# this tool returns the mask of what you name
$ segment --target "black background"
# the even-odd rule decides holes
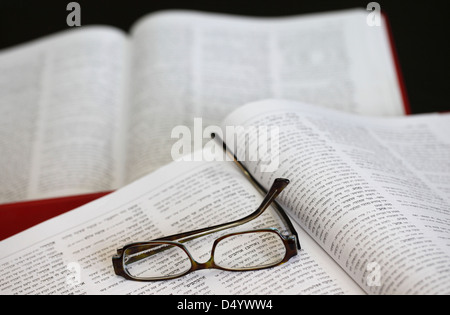
[[[392,30],[413,113],[420,113],[438,111],[450,111],[450,69],[449,65],[450,53],[450,15],[449,6],[446,1],[378,0],[384,13],[388,15]],[[131,25],[140,17],[151,12],[167,9],[187,9],[255,16],[283,16],[359,7],[366,8],[370,1],[320,0],[313,1],[297,0],[260,1],[208,0],[199,1],[195,0],[140,0],[113,1],[109,0],[77,0],[81,7],[81,25],[100,24],[112,25],[128,31]],[[0,49],[8,47],[68,28],[66,21],[67,14],[66,7],[71,0],[0,0]]]

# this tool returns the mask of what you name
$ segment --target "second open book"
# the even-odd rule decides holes
[[[289,178],[291,183],[281,196],[280,201],[297,224],[303,249],[299,255],[281,267],[261,271],[234,273],[210,270],[197,272],[175,280],[152,283],[134,283],[115,276],[111,262],[117,248],[131,242],[151,240],[160,237],[226,222],[243,217],[253,211],[263,199],[232,162],[175,162],[102,199],[49,221],[0,243],[0,293],[45,294],[54,293],[127,294],[149,293],[160,294],[328,294],[353,293],[390,294],[425,294],[450,293],[450,141],[447,136],[450,132],[450,115],[431,115],[397,118],[370,118],[348,114],[288,101],[268,100],[244,106],[227,117],[222,126],[279,126],[279,165],[275,170],[265,173],[260,172],[261,161],[243,163],[267,189],[276,177]],[[218,235],[212,235],[187,244],[198,260],[207,257],[213,241]],[[274,213],[268,212],[262,217],[238,229],[277,227],[281,224]]]
[[[0,52],[0,200],[0,204],[114,190],[170,162],[171,130],[178,125],[192,126],[194,117],[202,117],[206,125],[217,124],[232,111],[243,104],[266,98],[285,98],[367,115],[388,116],[401,115],[405,113],[388,35],[388,29],[384,21],[380,27],[369,27],[366,20],[368,12],[363,9],[295,17],[262,19],[192,12],[163,12],[142,18],[128,34],[110,27],[83,27]]]

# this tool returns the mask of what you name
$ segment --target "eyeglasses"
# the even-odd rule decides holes
[[[197,270],[208,269],[216,269],[230,271],[246,271],[257,270],[275,267],[287,262],[296,255],[301,248],[297,233],[291,221],[283,209],[275,200],[280,193],[284,190],[289,183],[288,179],[276,179],[268,192],[250,173],[231,151],[223,140],[213,133],[211,137],[221,143],[224,151],[231,156],[233,160],[258,191],[267,194],[257,210],[248,216],[232,222],[166,237],[147,242],[130,244],[117,251],[117,255],[113,256],[113,265],[116,274],[129,280],[142,281],[157,281],[175,279]],[[283,235],[279,230],[272,228],[247,231],[229,234],[216,239],[212,248],[210,259],[204,263],[197,262],[183,243],[205,236],[242,225],[251,221],[263,214],[272,204],[288,229],[288,235]]]
[[[115,274],[129,280],[142,281],[157,281],[173,279],[186,275],[197,270],[208,269],[216,269],[230,271],[245,271],[265,269],[281,265],[297,255],[300,248],[297,234],[289,218],[282,208],[278,206],[274,207],[285,222],[288,228],[289,235],[283,235],[279,230],[272,228],[253,230],[228,234],[215,240],[212,249],[210,259],[204,263],[200,263],[195,260],[184,243],[201,237],[245,224],[255,219],[265,212],[289,183],[288,179],[276,179],[260,206],[251,214],[239,220],[193,231],[169,236],[146,242],[130,244],[118,250],[116,255],[112,258]]]

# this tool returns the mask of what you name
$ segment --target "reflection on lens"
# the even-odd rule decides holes
[[[241,270],[256,269],[268,267],[278,264],[283,260],[286,254],[286,248],[281,238],[277,233],[264,231],[254,231],[256,232],[244,233],[230,236],[223,239],[217,245],[214,254],[215,263],[219,266],[231,270]]]
[[[155,243],[150,245],[140,246],[134,246],[125,250],[123,261],[125,267],[130,276],[139,279],[166,279],[178,276],[185,273],[191,269],[191,261],[189,257],[183,249],[175,245],[163,243]]]

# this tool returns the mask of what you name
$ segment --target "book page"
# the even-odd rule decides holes
[[[121,137],[124,115],[123,116],[125,78],[127,59],[127,40],[125,34],[113,29],[100,27],[94,27],[58,34],[0,52],[0,152],[0,203],[109,190],[116,188],[122,180],[119,176],[122,165],[123,146]]]
[[[232,221],[243,217],[256,210],[263,198],[232,163],[208,162],[178,162],[169,165],[119,191],[76,210],[46,222],[0,243],[0,264],[2,272],[0,276],[0,293],[5,294],[221,294],[336,294],[356,292],[358,287],[342,288],[338,280],[332,278],[305,249],[284,265],[266,270],[246,272],[230,272],[214,270],[201,270],[175,280],[145,283],[129,281],[115,275],[111,260],[117,249],[136,241],[147,241],[164,236]],[[267,210],[261,217],[240,227],[213,234],[185,243],[196,261],[204,262],[209,259],[213,241],[221,235],[258,228],[277,227],[284,232],[281,220],[272,210]],[[307,248],[313,247],[308,243]]]
[[[195,117],[201,117],[205,126],[213,124],[218,125],[225,116],[242,104],[268,98],[283,98],[297,100],[351,112],[385,116],[400,115],[404,113],[385,25],[378,27],[369,27],[366,22],[367,12],[363,10],[351,10],[342,12],[310,15],[288,18],[246,18],[223,15],[178,11],[164,12],[146,17],[136,24],[131,33],[133,54],[131,69],[132,77],[128,160],[126,164],[128,168],[127,179],[131,181],[171,161],[170,150],[172,144],[171,133],[174,127],[180,125],[192,127]]]
[[[240,146],[238,154],[255,176],[267,186],[274,177],[289,178],[292,183],[281,199],[300,224],[342,267],[367,293],[382,294],[448,294],[450,290],[450,193],[450,141],[447,136],[450,131],[450,115],[428,115],[404,118],[379,119],[341,113],[299,103],[286,101],[269,100],[265,102],[251,104],[236,111],[224,122],[224,126],[270,126],[279,128],[279,147],[278,168],[272,172],[261,172],[262,160],[244,158],[258,153],[257,149],[248,153]],[[269,142],[276,141],[273,136]],[[253,138],[248,143],[256,142]]]

